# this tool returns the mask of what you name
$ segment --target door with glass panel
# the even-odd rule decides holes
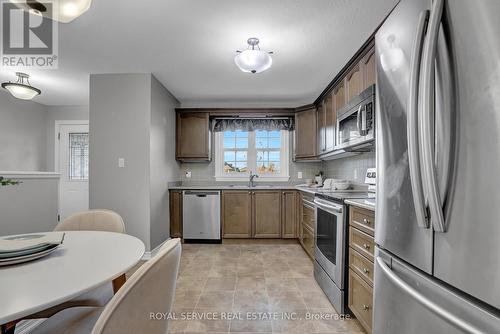
[[[62,221],[70,215],[77,212],[88,210],[89,206],[89,194],[88,190],[89,170],[89,128],[88,124],[59,124],[58,141],[58,170],[61,175],[60,181],[59,206],[60,220]]]

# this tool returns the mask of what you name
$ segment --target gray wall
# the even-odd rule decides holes
[[[150,92],[151,82],[150,75],[144,74],[96,74],[90,76],[89,131],[90,156],[89,177],[89,205],[91,209],[103,208],[113,210],[120,214],[124,219],[127,233],[135,236],[141,239],[149,250],[149,224],[150,218],[149,195],[149,134],[151,113],[150,112]],[[125,158],[125,168],[118,168],[118,158]]]
[[[54,150],[55,150],[55,120],[89,120],[89,106],[48,106],[47,109],[47,145],[46,156],[47,160],[46,169],[48,171],[55,171]]]
[[[150,240],[151,250],[156,247],[169,237],[169,214],[168,183],[179,180],[180,165],[175,159],[175,109],[179,104],[176,98],[153,76],[151,76],[151,117],[150,140],[150,213],[151,217],[150,234]]]
[[[41,104],[31,101],[27,101],[16,99],[6,92],[0,91],[0,171],[45,171],[47,161],[46,146],[47,134],[45,124],[47,117],[47,107]]]
[[[116,211],[124,218],[127,233],[139,238],[146,244],[146,250],[150,250],[168,238],[169,232],[167,187],[168,182],[177,181],[179,175],[178,166],[174,159],[175,127],[174,109],[178,102],[151,74],[97,74],[90,76],[90,103],[89,107],[90,143],[90,163],[89,202],[91,208],[104,208]],[[118,168],[118,158],[125,158],[125,168]]]
[[[20,180],[22,183],[18,185],[0,187],[0,235],[6,235],[49,231],[53,230],[57,223],[58,205],[58,187],[59,177],[52,175],[11,175],[3,174],[3,176]]]

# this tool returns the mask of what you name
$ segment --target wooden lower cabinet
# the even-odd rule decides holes
[[[351,269],[349,271],[349,279],[348,306],[368,333],[371,333],[373,310],[373,288],[360,277]]]
[[[313,258],[314,260],[314,231],[307,226],[307,225],[303,224],[302,227],[300,242],[303,248],[312,260]]]
[[[169,193],[169,201],[170,223],[170,238],[182,238],[182,197],[183,199],[182,191],[178,190],[171,190]]]
[[[222,238],[250,238],[252,231],[252,199],[251,201],[252,193],[249,191],[222,191],[222,210],[221,214],[222,222]]]
[[[316,225],[315,218],[315,212],[314,207],[311,203],[314,199],[314,195],[310,195],[302,193],[300,193],[299,198],[298,210],[299,220],[299,241],[305,251],[313,261],[314,259],[314,250],[315,242],[314,237]]]
[[[297,192],[294,190],[285,191],[277,190],[268,190],[246,191],[222,191],[222,238],[298,238],[298,233],[296,225],[297,209],[296,204]]]
[[[254,217],[253,222],[253,238],[281,238],[281,191],[256,191],[252,192],[253,200],[253,213]]]
[[[291,190],[287,190],[282,192],[282,214],[281,212],[282,225],[281,223],[282,229],[281,233],[282,238],[297,238],[298,236],[297,218],[298,216],[297,204],[298,200],[298,195],[297,191]]]
[[[374,263],[374,246],[375,248],[374,236],[375,220],[373,211],[360,208],[354,206],[350,206],[349,215],[349,258],[348,291],[348,307],[357,318],[368,333],[371,333],[372,329],[373,299]]]

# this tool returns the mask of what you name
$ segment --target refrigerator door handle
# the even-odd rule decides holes
[[[408,100],[407,134],[410,178],[412,189],[414,205],[417,219],[418,226],[425,229],[429,228],[429,224],[427,214],[420,167],[419,145],[418,140],[419,136],[418,131],[418,104],[419,82],[420,67],[422,54],[422,47],[425,36],[425,31],[430,11],[426,10],[420,14],[417,26],[417,31],[412,49],[412,53],[410,77],[410,86]]]
[[[434,313],[452,325],[461,330],[468,333],[479,334],[485,334],[472,325],[451,313],[421,294],[393,272],[381,257],[377,257],[376,260],[378,265],[391,282],[430,311]]]
[[[423,61],[423,83],[422,94],[423,111],[422,116],[419,121],[420,131],[420,139],[422,144],[423,160],[423,173],[430,213],[430,218],[436,232],[446,232],[445,220],[441,204],[441,197],[439,192],[434,161],[434,132],[433,128],[434,106],[434,95],[435,84],[434,79],[436,54],[439,30],[444,6],[444,0],[434,0],[429,20],[426,44],[424,48]]]

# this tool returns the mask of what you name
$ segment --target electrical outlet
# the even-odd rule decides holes
[[[123,158],[118,158],[118,167],[120,168],[124,168],[125,166],[125,159]]]
[[[186,178],[191,178],[192,174],[191,171],[186,171],[185,174]]]
[[[297,175],[298,179],[302,179],[303,177],[303,173],[302,172],[298,172]]]

